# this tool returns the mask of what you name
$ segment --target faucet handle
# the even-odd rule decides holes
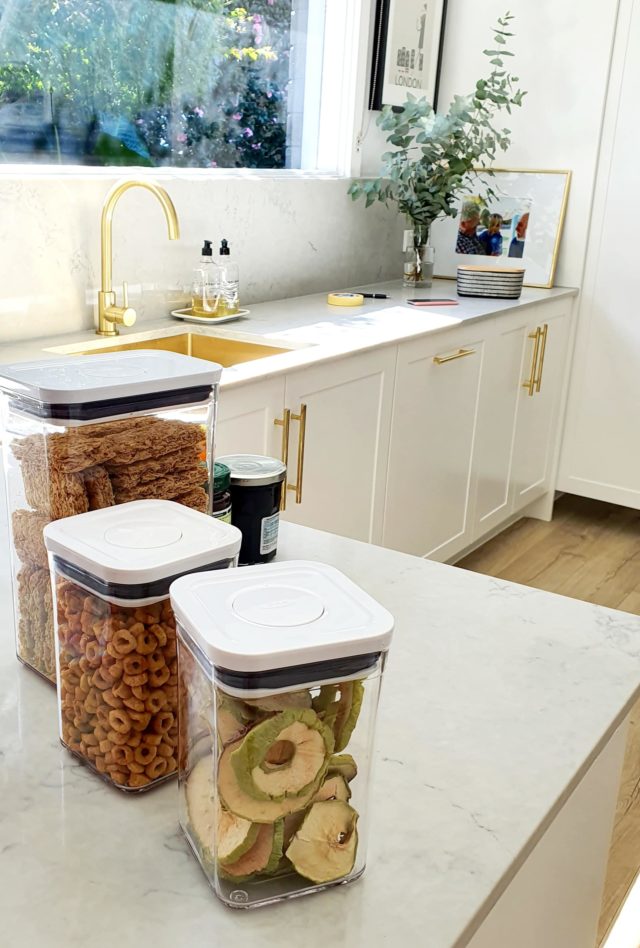
[[[128,294],[128,283],[123,280],[123,306],[121,309],[121,315],[118,321],[124,326],[128,328],[134,325],[136,321],[136,311],[132,308],[129,307]]]

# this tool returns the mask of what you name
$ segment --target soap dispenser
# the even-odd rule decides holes
[[[231,315],[239,312],[239,272],[238,265],[230,261],[230,248],[227,239],[222,239],[219,253],[220,257],[220,270],[221,278],[218,311],[218,315]]]
[[[194,277],[192,289],[192,311],[195,315],[209,317],[221,315],[218,310],[221,290],[221,269],[213,258],[212,241],[204,240],[199,264],[194,270]]]

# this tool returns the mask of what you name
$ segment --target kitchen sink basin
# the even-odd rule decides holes
[[[189,332],[161,335],[152,335],[148,338],[135,338],[100,340],[83,344],[53,347],[45,351],[66,354],[89,355],[143,349],[156,349],[184,354],[217,363],[224,367],[230,367],[238,364],[288,352],[289,348],[277,347],[264,342],[256,342]]]

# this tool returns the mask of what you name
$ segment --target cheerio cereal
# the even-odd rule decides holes
[[[241,538],[236,528],[172,502],[145,500],[71,517],[48,526],[44,534],[52,572],[61,743],[106,779],[123,790],[142,790],[175,774],[177,767],[178,721],[178,684],[176,628],[168,593],[171,580],[195,570],[224,568],[236,564]]]

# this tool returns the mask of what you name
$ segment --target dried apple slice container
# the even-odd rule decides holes
[[[365,869],[369,794],[376,715],[384,665],[393,630],[393,617],[338,570],[318,563],[293,561],[183,577],[172,583],[170,593],[177,626],[179,681],[179,777],[181,826],[216,895],[230,907],[252,908],[355,881]]]

